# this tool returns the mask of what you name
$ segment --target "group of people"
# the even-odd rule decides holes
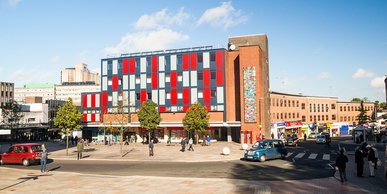
[[[364,163],[364,158],[367,158],[368,163],[369,167],[369,177],[375,177],[375,171],[377,168],[378,164],[378,152],[374,146],[364,144],[363,142],[362,146],[356,148],[355,153],[355,162],[357,166],[357,176],[359,177],[363,177]],[[348,161],[348,157],[344,154],[345,150],[343,148],[338,152],[340,152],[337,158],[336,157],[336,162],[335,164],[338,169],[340,176],[340,181],[344,184],[347,180],[345,169],[346,169],[346,164]]]
[[[193,146],[193,140],[194,139],[190,138],[187,143],[187,139],[184,137],[183,137],[180,143],[181,145],[181,150],[179,151],[185,152],[186,146],[186,144],[189,144],[189,149],[187,150],[191,151],[194,151]]]

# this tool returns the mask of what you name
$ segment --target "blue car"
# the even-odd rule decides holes
[[[268,159],[275,159],[280,158],[284,159],[285,158],[287,154],[287,150],[282,140],[276,139],[269,139],[267,140],[262,140],[258,141],[253,145],[251,149],[246,151],[244,155],[244,159],[256,161],[257,160],[263,162],[267,160]]]

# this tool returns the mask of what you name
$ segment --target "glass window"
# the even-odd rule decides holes
[[[211,92],[211,97],[216,97],[216,90],[212,89]]]
[[[211,79],[216,79],[216,71],[212,71],[210,72],[211,74]]]
[[[215,52],[211,52],[210,55],[210,61],[213,62],[216,60],[216,53]]]
[[[197,73],[198,79],[199,80],[203,80],[203,72],[199,72]]]
[[[198,53],[197,55],[198,63],[203,63],[203,54],[202,53]]]

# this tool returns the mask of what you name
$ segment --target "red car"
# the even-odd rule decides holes
[[[40,153],[42,152],[42,148],[41,144],[33,143],[25,143],[23,144],[15,144],[10,147],[7,152],[3,153],[0,157],[0,164],[22,164],[25,166],[29,166],[30,164],[40,162]]]

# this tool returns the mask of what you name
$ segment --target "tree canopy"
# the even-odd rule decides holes
[[[208,113],[207,109],[198,102],[197,102],[191,106],[186,113],[185,117],[183,119],[183,124],[184,128],[188,131],[192,131],[192,130],[197,132],[200,133],[204,132],[209,126],[209,121],[210,117]]]
[[[370,118],[369,117],[366,113],[366,110],[365,112],[363,101],[361,101],[360,104],[359,112],[360,112],[358,116],[357,117],[358,123],[359,125],[363,125],[363,124],[367,123]]]
[[[152,101],[147,101],[142,104],[141,108],[138,113],[139,123],[140,121],[140,126],[145,129],[150,133],[151,131],[155,130],[161,121],[161,118],[159,113],[157,109],[157,104]]]

